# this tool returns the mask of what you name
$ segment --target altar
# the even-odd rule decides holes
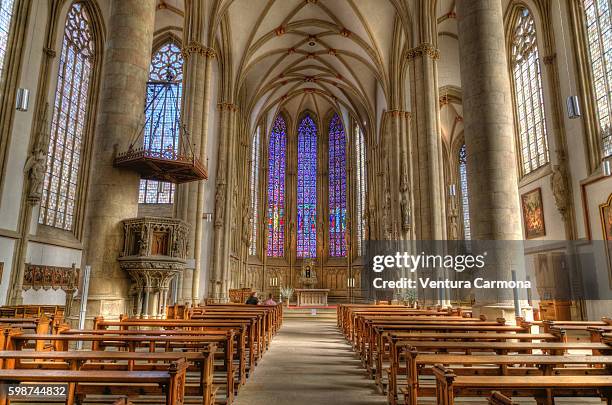
[[[328,302],[328,297],[329,289],[296,289],[295,292],[297,296],[297,307],[307,306],[327,306]]]

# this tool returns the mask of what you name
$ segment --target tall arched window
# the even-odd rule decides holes
[[[39,223],[67,230],[73,230],[78,178],[81,165],[81,151],[87,125],[87,108],[90,90],[90,84],[93,72],[94,44],[90,17],[82,3],[76,1],[69,10],[65,25],[53,111],[46,173],[44,182],[39,219]]]
[[[584,0],[584,7],[586,19],[587,37],[591,71],[593,76],[595,99],[595,106],[600,134],[602,139],[602,152],[604,157],[612,156],[612,13],[612,3],[608,0]]]
[[[268,154],[268,187],[267,191],[268,197],[268,226],[267,255],[271,257],[284,257],[285,206],[285,184],[286,162],[286,123],[282,116],[278,115],[275,120],[270,134]]]
[[[524,8],[520,11],[512,36],[512,51],[511,60],[514,85],[514,95],[522,162],[522,171],[523,175],[527,174],[548,163],[549,159],[546,125],[545,121],[540,64],[536,35],[535,22],[528,9]]]
[[[346,200],[346,142],[345,131],[341,119],[337,113],[332,116],[329,126],[329,238],[330,242],[329,249],[329,255],[333,257],[342,257],[346,256],[346,242],[345,238],[347,205]]]
[[[460,186],[460,198],[463,228],[463,236],[464,240],[471,240],[471,232],[469,208],[468,186],[467,175],[467,155],[466,146],[464,143],[459,150],[458,157],[459,178]]]
[[[301,121],[298,126],[297,183],[297,257],[307,258],[310,257],[316,257],[316,247],[317,241],[316,228],[317,184],[317,127],[312,117],[308,113]]]
[[[7,50],[8,43],[10,32],[14,6],[15,0],[1,0],[0,3],[0,83],[1,85],[4,75],[4,60]]]
[[[152,57],[147,88],[145,114],[146,118],[144,132],[144,149],[163,151],[170,154],[178,153],[179,149],[182,79],[183,60],[180,49],[175,43],[169,42],[161,47]],[[139,203],[163,203],[168,204],[174,202],[175,185],[171,183],[151,180],[141,180],[139,190]]]
[[[258,191],[259,179],[260,153],[260,137],[261,127],[257,126],[252,142],[251,149],[250,185],[250,197],[251,199],[250,204],[252,216],[250,241],[249,252],[250,255],[255,255],[257,252],[257,245],[256,247],[257,235],[258,214],[259,206],[259,195]]]
[[[357,226],[356,230],[357,242],[357,251],[360,256],[364,254],[363,249],[363,241],[366,237],[365,232],[366,195],[367,191],[366,170],[366,162],[365,141],[363,133],[357,122],[355,126],[354,138],[355,142],[356,184],[356,212]]]

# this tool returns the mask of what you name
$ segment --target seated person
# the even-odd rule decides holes
[[[246,302],[246,304],[253,305],[257,305],[259,304],[259,300],[257,296],[257,292],[255,291],[253,292],[252,292]]]
[[[268,299],[262,304],[267,305],[275,305],[278,303],[274,300],[273,299],[271,292],[268,296]]]

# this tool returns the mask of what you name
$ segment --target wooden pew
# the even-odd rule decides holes
[[[523,376],[527,380],[526,376],[551,375],[583,375],[590,374],[609,375],[609,368],[612,364],[612,356],[557,355],[474,355],[420,354],[413,349],[407,359],[405,372],[407,387],[400,389],[404,393],[406,405],[417,405],[419,396],[435,396],[434,387],[424,387],[419,384],[419,376],[427,374],[431,375],[436,364],[444,364],[461,365],[461,368],[454,368],[454,373],[458,375],[479,376]],[[389,389],[389,403],[396,403]],[[607,368],[595,368],[603,365]],[[575,367],[579,365],[588,367]]]
[[[161,347],[168,351],[176,349],[194,351],[202,350],[212,343],[223,348],[224,353],[225,377],[227,403],[231,404],[238,388],[234,376],[233,354],[234,334],[231,330],[224,335],[194,335],[160,336],[136,335],[123,336],[119,335],[87,335],[83,334],[71,335],[64,334],[54,335],[16,334],[8,344],[9,350],[21,350],[25,342],[32,341],[52,341],[57,351],[68,351],[70,343],[80,341],[96,342],[98,346],[102,344],[108,347],[114,346],[125,349],[130,352],[136,352],[137,347],[147,347],[150,352],[154,352],[156,347]]]
[[[608,375],[600,376],[531,376],[527,378],[520,376],[458,376],[451,370],[439,364],[433,367],[436,378],[436,396],[438,405],[454,405],[456,397],[476,392],[480,396],[483,391],[498,390],[502,392],[512,392],[516,395],[533,397],[539,405],[554,405],[554,397],[562,396],[577,397],[604,397],[608,404],[612,404],[612,376]]]
[[[162,388],[159,393],[165,393],[166,405],[183,405],[187,363],[183,358],[171,363],[166,371],[140,371],[74,370],[15,369],[0,369],[0,405],[5,405],[9,402],[6,384],[17,382],[55,383],[68,383],[68,390],[66,400],[67,405],[75,405],[77,384],[81,386],[89,385],[93,387],[101,394],[105,392],[109,385],[128,384],[133,390],[145,385],[156,384]],[[106,384],[94,386],[90,384]]]
[[[110,328],[118,328],[122,330],[141,330],[144,328],[155,328],[167,330],[193,330],[212,329],[219,328],[229,330],[234,330],[236,334],[236,343],[235,347],[238,359],[241,365],[241,375],[248,375],[256,364],[256,358],[257,326],[254,321],[236,320],[220,320],[216,319],[212,320],[172,320],[150,319],[125,319],[121,321],[106,321],[101,317],[94,319],[94,329],[104,330]],[[245,360],[248,354],[248,364]]]
[[[121,370],[134,371],[162,371],[167,369],[169,362],[184,359],[190,364],[186,371],[194,370],[200,374],[196,384],[189,384],[188,379],[185,388],[185,396],[193,396],[202,397],[202,405],[210,405],[214,404],[216,389],[213,385],[213,358],[217,345],[211,344],[204,350],[197,352],[139,352],[95,351],[42,352],[28,351],[0,351],[0,358],[9,369],[38,369],[42,368],[57,370],[81,370],[96,371],[101,369],[115,371]],[[147,394],[156,395],[157,391],[152,391]],[[111,361],[111,364],[104,361]]]

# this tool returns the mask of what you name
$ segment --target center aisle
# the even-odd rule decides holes
[[[303,404],[312,405],[326,404],[330,403],[336,405],[386,404],[386,397],[378,393],[372,380],[367,379],[365,371],[337,328],[335,320],[327,319],[308,319],[284,318],[281,330],[274,338],[269,349],[256,369],[254,374],[240,391],[234,405],[299,405]]]

